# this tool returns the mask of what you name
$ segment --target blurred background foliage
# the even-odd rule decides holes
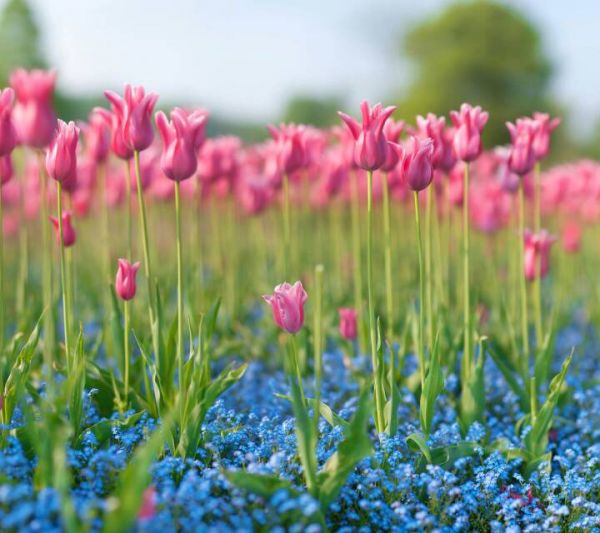
[[[570,133],[568,108],[553,98],[550,85],[554,72],[552,59],[546,55],[539,29],[520,12],[499,2],[488,0],[467,0],[456,2],[439,11],[431,18],[420,21],[399,39],[399,52],[412,64],[412,77],[405,87],[388,96],[384,103],[396,103],[399,108],[395,116],[413,123],[416,115],[431,112],[442,115],[459,106],[464,101],[481,105],[491,113],[491,120],[485,131],[484,143],[487,147],[509,142],[505,121],[537,111],[545,111],[562,117],[564,126],[557,130],[552,157],[555,162],[580,157],[600,158],[600,121],[587,139],[574,138]],[[16,66],[48,68],[40,40],[40,31],[27,0],[8,0],[0,14],[0,86],[6,86],[11,72]],[[336,111],[348,107],[343,97],[336,95],[299,94],[290,98],[281,115],[281,120],[324,127],[338,123]],[[105,105],[100,88],[97,95],[76,95],[58,91],[56,105],[59,115],[65,119],[84,119],[94,105]],[[209,135],[228,134],[238,135],[248,142],[261,141],[267,134],[263,123],[241,122],[212,114]],[[174,102],[161,101],[161,107],[170,108]]]

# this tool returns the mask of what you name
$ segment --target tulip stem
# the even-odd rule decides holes
[[[125,200],[126,204],[126,230],[128,261],[132,261],[132,218],[131,177],[131,166],[129,160],[125,160],[125,192],[126,196]],[[137,169],[136,171],[136,177],[137,175]]]
[[[433,234],[432,218],[433,212],[433,184],[427,188],[426,209],[426,229],[425,252],[425,267],[426,289],[427,313],[427,337],[429,349],[433,346],[434,336],[433,332],[434,328],[433,318],[434,316],[433,303],[433,287],[432,256]]]
[[[424,341],[425,317],[425,277],[423,251],[422,234],[421,230],[420,213],[419,195],[418,191],[413,191],[414,202],[418,257],[419,269],[419,308],[418,331],[417,348],[421,385],[422,390],[425,383],[425,368],[426,364],[425,360]]]
[[[130,323],[130,314],[129,303],[126,299],[124,302],[124,330],[123,334],[124,344],[124,391],[125,405],[129,404],[128,403],[129,393],[129,377],[130,355],[129,335]]]
[[[314,366],[315,388],[314,422],[315,426],[315,435],[318,435],[318,426],[320,410],[321,387],[322,377],[322,351],[323,347],[322,330],[323,277],[324,269],[323,265],[320,264],[315,267],[315,299],[314,330],[313,338],[314,346]]]
[[[4,249],[3,226],[3,217],[2,186],[0,183],[0,302],[4,302]],[[0,307],[0,357],[3,353],[4,345],[4,310],[5,306],[3,303]]]
[[[472,324],[470,294],[470,214],[469,196],[470,174],[469,163],[465,162],[463,182],[463,280],[464,302],[464,337],[463,362],[464,372],[469,372],[472,364]]]
[[[106,174],[106,167],[104,163],[101,163],[98,168],[98,174],[100,185],[99,205],[101,220],[103,257],[104,269],[104,279],[105,283],[110,283],[111,273],[111,260],[109,228],[108,208],[106,200],[107,191]],[[109,305],[109,299],[105,302]]]
[[[290,209],[289,186],[289,177],[285,172],[282,179],[283,191],[283,224],[284,246],[284,255],[283,259],[284,273],[284,278],[289,275],[290,247]]]
[[[182,259],[181,226],[181,210],[180,185],[179,181],[175,181],[175,200],[176,222],[176,249],[177,271],[177,358],[179,375],[180,391],[182,401],[181,405],[185,405],[184,396],[185,391],[184,374],[183,345],[183,282]]]
[[[383,432],[385,427],[384,408],[384,395],[383,386],[381,379],[383,361],[381,361],[377,350],[377,326],[375,318],[375,311],[373,285],[373,200],[372,196],[373,180],[373,171],[368,169],[367,174],[368,181],[367,194],[367,276],[368,304],[370,339],[371,353],[374,378],[375,414],[376,428],[379,433]]]
[[[536,342],[536,350],[540,350],[543,342],[543,334],[544,336],[542,315],[541,296],[541,254],[536,254],[535,261],[535,278],[533,286],[534,295],[533,298],[535,324]],[[541,229],[541,165],[539,161],[535,163],[534,172],[535,187],[534,210],[534,224],[535,232],[539,233]]]
[[[526,385],[529,372],[529,347],[528,324],[528,316],[527,293],[526,280],[524,270],[525,240],[524,242],[525,230],[525,208],[524,185],[524,181],[521,177],[519,184],[518,196],[519,210],[519,256],[519,278],[521,310],[521,330],[523,347],[522,368],[522,376]]]
[[[361,292],[362,294],[362,274],[361,251],[360,220],[360,204],[357,171],[353,170],[350,177],[351,181],[352,208],[351,211],[351,223],[353,250],[353,271],[354,293],[354,304],[357,316],[361,317],[362,301]],[[359,326],[359,345],[361,353],[364,353],[366,342],[363,333],[363,328]],[[359,325],[362,321],[359,319]]]
[[[385,250],[384,261],[386,289],[387,336],[388,341],[392,344],[393,329],[394,325],[393,302],[392,269],[392,250],[391,233],[390,208],[388,174],[381,172],[382,179],[383,201],[383,218]]]
[[[67,281],[65,253],[62,212],[62,185],[60,181],[57,181],[57,215],[59,230],[60,264],[61,281],[62,291],[63,323],[66,355],[67,369],[71,371],[71,354],[70,331],[70,296],[68,292],[69,287]]]

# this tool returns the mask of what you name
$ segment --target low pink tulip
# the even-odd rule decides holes
[[[340,334],[344,339],[349,340],[355,340],[357,337],[357,313],[355,309],[351,308],[340,308],[338,310],[340,321],[339,326],[339,330]]]
[[[72,225],[72,217],[70,211],[63,211],[62,216],[62,223],[63,243],[64,247],[70,247],[75,244],[76,240],[76,233]],[[50,215],[50,219],[55,231],[57,243],[61,244],[60,243],[60,230],[58,218]]]
[[[304,305],[308,297],[300,281],[297,281],[293,286],[286,282],[275,287],[274,291],[272,295],[264,295],[263,298],[272,308],[273,319],[277,326],[289,333],[294,334],[298,332],[303,326],[304,322]]]
[[[433,164],[432,160],[434,148],[431,138],[421,139],[413,135],[405,144],[403,158],[401,163],[403,180],[411,190],[418,192],[428,187],[431,183],[433,179]]]
[[[581,227],[578,223],[573,221],[568,221],[565,225],[562,232],[562,246],[565,252],[572,254],[576,253],[580,250],[582,237],[582,231]]]
[[[272,126],[267,127],[274,141],[273,150],[279,173],[289,175],[307,165],[307,155],[305,149],[305,127],[301,125],[291,124],[281,124],[279,128]]]
[[[57,132],[48,149],[46,155],[46,169],[49,176],[59,182],[75,182],[77,174],[77,151],[79,130],[72,121],[67,124],[59,119]]]
[[[548,155],[550,148],[550,137],[553,130],[557,128],[560,123],[560,119],[556,118],[550,119],[549,115],[545,113],[539,113],[537,112],[532,115],[534,120],[538,125],[532,146],[536,159],[539,160],[543,159]]]
[[[140,262],[136,262],[132,264],[127,259],[118,259],[118,270],[116,275],[115,288],[116,292],[120,298],[126,301],[133,299],[136,293],[136,276],[140,266]]]
[[[525,248],[524,265],[524,273],[527,280],[531,281],[537,278],[538,260],[539,262],[539,274],[542,279],[548,274],[549,268],[549,259],[551,247],[556,240],[554,236],[550,235],[545,229],[535,234],[526,229],[524,237]]]
[[[10,154],[17,144],[17,137],[12,118],[12,105],[14,97],[14,91],[10,88],[0,90],[0,157]]]
[[[432,113],[428,113],[426,117],[417,116],[417,124],[419,137],[432,139],[434,147],[432,161],[435,168],[447,173],[453,168],[456,162],[456,157],[454,153],[453,145],[454,131],[450,128],[445,128],[445,117],[438,117]]]
[[[527,117],[516,120],[515,124],[508,122],[506,124],[511,136],[512,144],[508,161],[509,169],[520,176],[527,174],[534,168],[536,161],[536,155],[533,148],[533,145],[539,126],[537,122]]]

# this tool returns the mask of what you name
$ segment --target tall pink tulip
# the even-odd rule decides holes
[[[525,278],[529,281],[536,279],[538,274],[537,269],[539,260],[539,274],[541,278],[545,277],[549,270],[549,259],[551,247],[557,239],[545,230],[541,230],[539,233],[535,234],[526,229],[524,236],[525,253],[524,256],[524,270]]]
[[[532,146],[536,159],[539,160],[543,159],[548,155],[550,148],[550,137],[553,130],[557,128],[560,123],[560,118],[556,118],[550,119],[549,114],[535,112],[533,115],[533,119],[538,125]]]
[[[156,114],[156,123],[164,146],[160,162],[161,168],[166,176],[175,181],[180,181],[190,178],[197,170],[197,151],[200,146],[200,141],[204,136],[204,129],[207,118],[206,114],[202,112],[193,112],[188,114],[178,107],[170,112],[171,122],[162,111]]]
[[[479,106],[473,107],[469,104],[463,103],[459,112],[451,110],[450,117],[456,129],[454,133],[453,147],[457,158],[463,161],[468,162],[475,160],[480,154],[482,150],[481,133],[490,115]]]
[[[0,157],[10,154],[17,144],[17,137],[12,118],[12,107],[14,96],[14,91],[10,88],[0,90]]]
[[[74,122],[66,123],[59,119],[57,132],[48,149],[46,156],[46,169],[49,176],[59,182],[71,182],[76,179],[77,171],[77,150],[79,131]]]
[[[383,132],[385,137],[388,142],[397,145],[406,124],[402,121],[395,121],[392,119],[388,119],[384,125]],[[387,155],[385,163],[379,168],[385,172],[390,172],[397,166],[401,158],[402,151],[393,146],[388,146]]]
[[[153,141],[154,135],[152,124],[152,113],[159,96],[154,93],[150,93],[146,94],[143,86],[133,86],[126,83],[123,98],[111,91],[105,91],[105,95],[112,105],[113,112],[117,114],[125,144],[130,149],[136,151],[142,151],[149,147]]]
[[[76,233],[73,227],[72,222],[72,217],[70,211],[63,211],[62,216],[62,223],[63,243],[64,247],[70,247],[75,244],[76,240]],[[60,232],[59,221],[57,217],[51,216],[50,215],[50,219],[55,230],[57,243],[60,243]]]
[[[275,143],[273,149],[276,156],[277,165],[278,169],[281,174],[289,175],[307,165],[307,155],[305,149],[305,139],[304,141],[305,130],[304,126],[293,124],[281,124],[279,128],[272,126],[267,127]]]
[[[508,165],[510,170],[518,175],[523,176],[531,171],[535,165],[536,161],[536,156],[533,147],[534,140],[540,127],[537,122],[527,117],[516,120],[515,124],[508,122],[506,124],[511,136],[512,144],[508,161]]]
[[[338,311],[340,320],[339,327],[340,334],[344,339],[349,340],[355,340],[357,337],[357,313],[355,309],[351,308],[339,308]]]
[[[303,326],[304,322],[304,305],[308,297],[300,281],[297,281],[293,286],[286,282],[275,287],[274,291],[272,295],[264,295],[263,298],[272,308],[273,319],[277,326],[289,333],[294,334],[298,332]]]
[[[118,270],[116,275],[115,288],[118,295],[122,300],[127,301],[133,299],[136,293],[136,276],[140,266],[140,262],[131,263],[125,259],[118,259]]]
[[[110,147],[115,156],[124,160],[130,160],[133,156],[133,151],[126,143],[124,138],[122,118],[122,114],[114,110],[119,106],[112,105],[112,112],[102,108],[95,108],[94,111],[101,117],[102,117],[110,129]]]
[[[433,161],[432,161],[434,149],[433,142],[431,138],[422,139],[412,135],[404,147],[404,153],[401,165],[402,169],[403,179],[410,189],[418,192],[428,187],[432,181],[433,177]]]
[[[428,113],[426,117],[417,116],[417,124],[419,136],[425,138],[432,138],[434,149],[432,160],[434,167],[444,172],[449,172],[454,166],[456,162],[456,158],[452,144],[453,142],[454,132],[449,128],[445,128],[445,117],[438,117],[432,113]]]
[[[83,128],[84,140],[88,157],[96,164],[104,162],[107,158],[111,147],[111,133],[109,124],[104,113],[104,110],[94,109],[90,114],[88,122]]]
[[[13,121],[19,142],[34,148],[44,148],[51,142],[56,126],[56,117],[52,105],[52,100],[56,78],[55,71],[45,71],[36,69],[29,71],[18,69],[11,74],[10,83],[16,94],[16,103],[13,112]]]
[[[395,106],[390,106],[385,108],[379,103],[370,108],[367,101],[361,102],[362,124],[359,124],[355,119],[344,113],[338,112],[339,115],[346,124],[354,139],[354,160],[356,165],[365,170],[377,170],[385,164],[390,149],[386,138],[383,132],[384,125],[396,108]]]

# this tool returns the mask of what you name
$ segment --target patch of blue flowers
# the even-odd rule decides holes
[[[325,515],[329,529],[342,532],[401,531],[461,532],[466,530],[499,532],[600,531],[600,363],[593,352],[595,343],[589,343],[589,353],[580,353],[569,372],[570,397],[558,407],[548,446],[553,455],[550,470],[539,469],[528,479],[523,478],[520,459],[507,460],[500,452],[483,453],[483,445],[502,437],[514,448],[522,444],[514,426],[522,415],[518,401],[491,362],[486,370],[486,424],[471,427],[467,439],[482,445],[481,451],[443,467],[429,465],[419,469],[418,454],[409,450],[405,437],[419,428],[417,401],[409,390],[400,391],[400,429],[395,437],[379,436],[370,428],[375,453],[359,464]],[[203,428],[204,443],[195,458],[185,460],[166,455],[152,465],[156,507],[152,516],[137,520],[136,530],[149,532],[194,531],[219,532],[233,531],[318,532],[322,527],[314,520],[318,504],[303,488],[301,464],[297,458],[294,424],[289,403],[275,394],[287,392],[285,376],[279,371],[271,371],[261,362],[253,362],[241,382],[227,392],[210,411]],[[89,524],[92,531],[100,531],[111,493],[133,450],[157,424],[145,414],[133,427],[115,426],[109,441],[101,446],[91,432],[84,433],[82,447],[69,450],[67,456],[74,482],[72,496],[76,512]],[[0,454],[0,531],[62,532],[59,497],[53,489],[36,489],[34,479],[35,460],[28,459],[16,436],[10,434]],[[324,358],[323,399],[346,419],[354,412],[359,388],[339,353],[331,350]],[[430,446],[442,446],[461,441],[456,410],[457,377],[452,375],[446,377],[444,393],[438,398]],[[242,468],[255,473],[273,474],[292,481],[299,491],[294,495],[282,489],[266,499],[231,486],[223,471]],[[324,463],[342,438],[342,430],[321,419],[318,460]],[[581,331],[568,329],[558,339],[558,351],[570,345]],[[90,392],[85,403],[87,425],[99,421]]]

